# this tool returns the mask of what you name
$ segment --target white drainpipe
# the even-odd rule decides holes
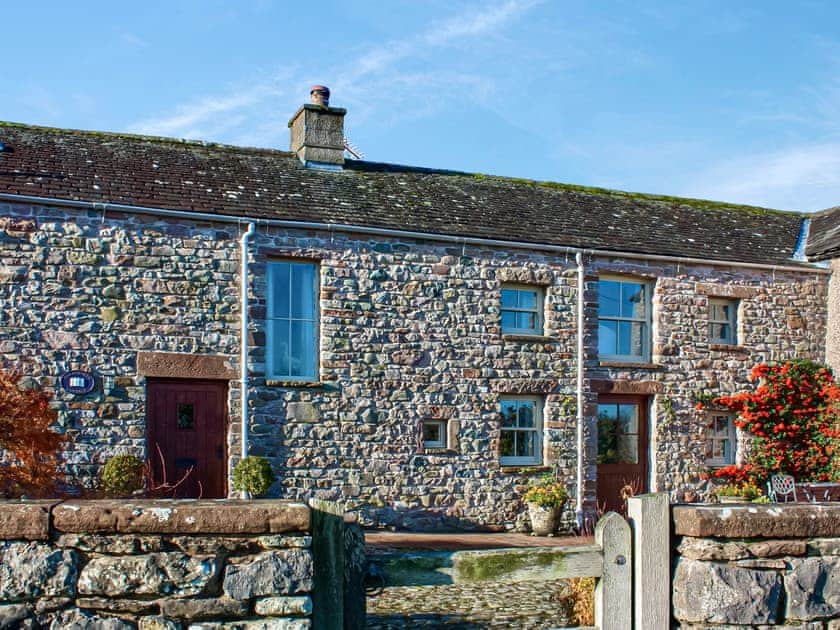
[[[582,527],[583,519],[584,467],[583,463],[584,453],[584,423],[585,419],[584,408],[584,268],[582,252],[576,252],[578,286],[577,303],[577,376],[576,398],[577,420],[577,472],[576,476],[577,484],[576,517],[578,528]]]
[[[248,268],[249,238],[254,232],[255,227],[254,223],[247,223],[248,227],[242,234],[240,243],[241,249],[240,253],[241,259],[240,269],[241,273],[240,280],[240,318],[241,322],[240,341],[240,385],[241,407],[241,459],[247,457],[249,448],[249,421],[248,398],[249,387],[248,370],[248,330],[249,326],[248,295]],[[243,491],[243,499],[249,498],[248,492]]]

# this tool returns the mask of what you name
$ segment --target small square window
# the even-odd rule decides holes
[[[712,412],[707,415],[706,438],[706,465],[716,467],[728,466],[735,463],[736,435],[733,415],[728,413]]]
[[[539,287],[516,285],[503,285],[501,293],[501,308],[502,334],[543,335],[543,292]]]
[[[731,300],[714,298],[709,300],[709,334],[710,342],[716,344],[737,345],[737,301]]]
[[[446,422],[437,420],[424,420],[422,426],[422,432],[423,446],[428,449],[441,448],[446,448]]]
[[[540,399],[531,397],[507,397],[500,400],[501,419],[499,449],[500,465],[531,465],[540,464],[542,460],[542,405]]]

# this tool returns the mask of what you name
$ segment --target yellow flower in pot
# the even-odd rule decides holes
[[[720,503],[725,503],[750,502],[762,496],[762,490],[756,485],[748,480],[743,482],[734,482],[725,484],[720,486],[715,489],[714,493]]]
[[[532,534],[545,536],[553,535],[558,523],[561,512],[568,499],[568,492],[566,486],[559,480],[550,475],[545,475],[539,481],[532,484],[525,494],[524,501],[527,503],[531,522]]]

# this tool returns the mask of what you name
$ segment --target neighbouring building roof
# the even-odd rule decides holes
[[[422,232],[630,252],[769,264],[792,264],[804,215],[756,207],[466,173],[349,160],[341,172],[306,169],[290,152],[113,133],[90,132],[0,123],[0,141],[11,149],[0,153],[0,192],[211,213],[401,229]]]
[[[806,249],[806,254],[809,259],[817,261],[833,258],[840,258],[840,206],[817,213],[812,217]]]

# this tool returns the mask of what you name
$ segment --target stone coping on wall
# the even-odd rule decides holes
[[[840,537],[840,502],[831,503],[750,504],[718,505],[680,505],[672,507],[674,532],[678,536],[726,538],[794,538],[817,537]]]
[[[141,534],[246,534],[253,535],[310,531],[310,508],[304,503],[276,500],[101,500],[55,501],[0,501],[0,539],[49,540],[51,529],[60,533]]]

